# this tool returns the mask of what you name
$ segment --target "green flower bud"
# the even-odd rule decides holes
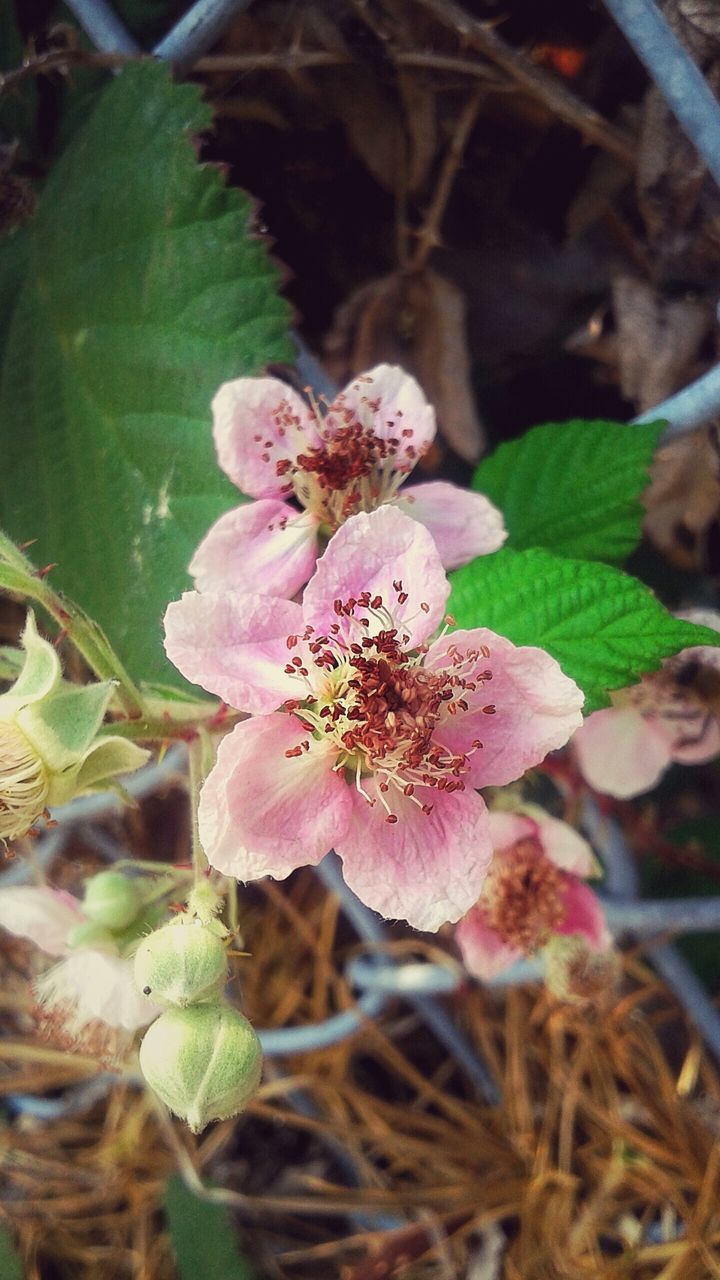
[[[224,1004],[202,1004],[164,1012],[149,1028],[140,1046],[140,1066],[146,1081],[168,1107],[197,1134],[211,1122],[235,1115],[245,1107],[259,1085],[262,1066],[262,1053],[259,1041],[250,1023],[243,1015]]]
[[[43,812],[49,796],[49,783],[43,760],[19,728],[10,720],[0,720],[0,840],[14,840],[26,834]]]
[[[182,915],[145,938],[138,947],[135,958],[135,980],[139,990],[160,1004],[185,1006],[214,994],[226,977],[227,967],[225,946],[214,930],[205,926],[196,918]]]
[[[67,945],[71,949],[83,947],[88,947],[100,949],[107,949],[117,952],[116,942],[110,930],[104,926],[93,921],[87,920],[73,927],[68,934],[66,939]]]
[[[112,930],[121,930],[127,927],[137,916],[142,906],[142,900],[135,883],[121,872],[109,870],[96,875],[86,882],[83,903],[83,912],[91,920]]]

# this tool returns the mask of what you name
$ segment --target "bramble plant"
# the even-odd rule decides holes
[[[648,587],[620,567],[639,540],[648,467],[663,426],[580,421],[538,426],[480,463],[469,492],[437,480],[400,487],[434,438],[435,413],[417,382],[396,365],[364,370],[328,405],[264,372],[292,355],[276,269],[249,228],[250,203],[197,158],[190,139],[210,121],[196,91],[155,64],[128,65],[106,89],[51,171],[33,217],[0,246],[0,284],[4,293],[0,401],[6,431],[23,446],[7,452],[0,480],[0,589],[28,606],[20,648],[0,654],[7,689],[0,697],[0,838],[19,843],[76,796],[106,788],[176,740],[189,744],[193,843],[186,866],[131,862],[94,875],[81,898],[45,886],[0,888],[0,924],[59,960],[35,985],[42,1016],[70,1045],[122,1063],[141,1027],[140,1068],[155,1094],[196,1131],[247,1106],[260,1080],[260,1042],[226,987],[239,881],[285,876],[337,849],[349,888],[381,915],[434,933],[450,923],[469,973],[484,981],[522,955],[545,956],[552,990],[575,999],[612,971],[611,934],[588,878],[601,871],[591,848],[573,827],[531,804],[519,780],[569,743],[591,785],[617,795],[649,788],[671,760],[704,760],[720,749],[717,724],[697,688],[682,678],[689,662],[717,666],[718,619],[672,615]]]

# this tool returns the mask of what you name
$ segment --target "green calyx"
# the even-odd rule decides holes
[[[80,793],[105,788],[112,777],[140,768],[150,753],[129,741],[100,733],[101,728],[113,691],[112,681],[98,682],[87,685],[74,685],[62,679],[59,659],[53,646],[38,634],[33,614],[29,612],[21,643],[25,654],[17,679],[6,693],[0,695],[0,838],[16,838],[26,832],[47,806],[64,804]]]
[[[158,1003],[182,1007],[218,996],[227,974],[226,949],[221,935],[226,932],[216,920],[205,926],[196,916],[184,914],[152,933],[141,942],[135,955],[134,968],[135,981],[140,991]]]

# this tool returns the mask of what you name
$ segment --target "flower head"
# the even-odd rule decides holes
[[[612,695],[613,706],[590,714],[572,740],[574,754],[584,778],[595,790],[624,800],[651,790],[672,763],[704,763],[720,753],[720,649],[696,645],[665,661],[658,672],[646,676],[636,685]],[[677,616],[720,632],[720,614],[709,610],[689,610]]]
[[[317,863],[333,844],[343,861],[347,882],[366,903],[387,916],[405,918],[419,928],[432,930],[463,915],[478,897],[491,855],[487,811],[475,788],[510,782],[566,741],[579,722],[583,695],[549,655],[535,648],[521,648],[485,629],[442,634],[431,640],[442,620],[449,586],[430,532],[390,506],[375,512],[353,516],[333,538],[304,594],[303,604],[235,593],[188,593],[166,613],[166,650],[185,676],[253,715],[221,742],[216,764],[203,787],[199,815],[202,840],[212,866],[246,881],[265,875],[283,877],[300,864]]]
[[[372,511],[387,503],[396,504],[431,530],[446,569],[498,549],[506,537],[501,515],[485,497],[440,481],[398,490],[435,436],[435,415],[415,380],[398,368],[383,364],[357,378],[322,411],[315,400],[310,406],[285,384],[274,378],[242,378],[222,385],[213,402],[214,436],[221,467],[240,490],[258,500],[228,512],[215,523],[197,550],[189,568],[200,591],[255,587],[266,594],[291,597],[310,578],[322,543],[354,514]]]
[[[84,914],[82,903],[71,894],[44,886],[14,886],[0,889],[0,926],[17,936],[26,938],[48,954],[60,960],[36,980],[34,986],[43,1024],[65,1043],[92,1046],[104,1054],[109,1042],[107,1027],[130,1033],[147,1024],[159,1013],[159,1008],[138,991],[134,983],[132,961],[125,955],[121,937],[99,927]],[[92,941],[92,945],[81,945],[84,932]]]
[[[59,659],[52,645],[38,635],[33,615],[29,613],[22,638],[24,661],[19,675],[9,690],[0,696],[0,841],[17,839],[29,831],[48,805],[64,804],[77,794],[103,786],[115,775],[138,768],[148,757],[148,752],[132,743],[99,733],[113,689],[109,681],[80,686],[62,680]]]
[[[488,815],[494,853],[492,863],[479,900],[458,925],[454,933],[469,972],[484,980],[491,979],[521,957],[533,954],[557,937],[575,937],[593,952],[607,949],[611,943],[600,904],[583,880],[599,870],[590,846],[570,826],[530,807],[525,812],[509,813],[495,810]]]

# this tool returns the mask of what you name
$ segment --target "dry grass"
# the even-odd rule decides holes
[[[405,1005],[396,1004],[352,1039],[322,1052],[270,1064],[262,1090],[245,1118],[215,1126],[197,1141],[162,1117],[132,1080],[121,1080],[85,1114],[47,1122],[19,1116],[0,1129],[3,1207],[19,1238],[29,1278],[45,1277],[48,1258],[72,1279],[170,1280],[175,1272],[159,1206],[165,1179],[178,1162],[186,1175],[221,1187],[262,1276],[380,1280],[384,1277],[468,1277],[483,1230],[501,1223],[509,1241],[500,1273],[510,1280],[676,1280],[719,1276],[720,1079],[674,1001],[637,956],[626,956],[622,989],[593,1009],[558,1005],[538,986],[514,990],[501,998],[469,986],[453,998],[454,1013],[491,1068],[503,1093],[503,1106],[496,1110],[478,1102],[464,1076]],[[277,1026],[322,1018],[352,1002],[341,975],[350,944],[335,904],[307,871],[281,888],[270,883],[244,903],[243,930],[252,958],[235,960],[244,1005],[259,1026]],[[26,978],[30,952],[14,943],[4,954],[5,982],[0,1004],[6,1037],[0,1044],[0,1091],[42,1093],[90,1078],[99,1069],[93,1059],[56,1054],[33,1032]],[[424,947],[399,936],[391,945],[401,954]],[[377,1212],[394,1221],[377,1230]],[[354,1181],[338,1149],[355,1165]],[[643,1229],[653,1224],[653,1243]]]

